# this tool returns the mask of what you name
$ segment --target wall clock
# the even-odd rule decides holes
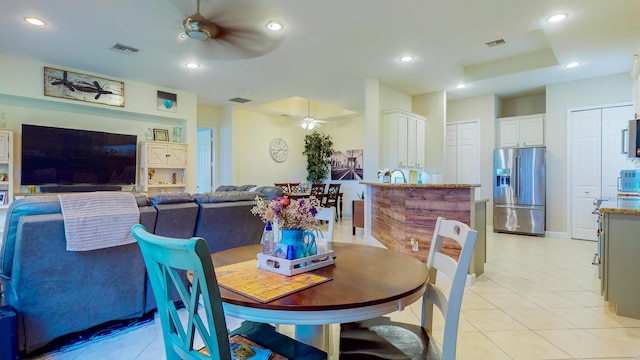
[[[284,139],[278,138],[273,138],[270,144],[269,151],[271,156],[273,160],[280,163],[285,161],[288,156],[288,146]]]

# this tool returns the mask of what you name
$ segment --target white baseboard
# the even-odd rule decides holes
[[[565,238],[570,238],[570,234],[567,232],[558,232],[546,231],[545,234],[546,237],[560,238],[567,239]]]

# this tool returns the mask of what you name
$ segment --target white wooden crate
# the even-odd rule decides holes
[[[284,275],[290,276],[313,270],[334,264],[334,254],[333,250],[328,251],[328,252],[298,259],[290,260],[260,253],[257,254],[257,267],[266,270],[278,273]]]

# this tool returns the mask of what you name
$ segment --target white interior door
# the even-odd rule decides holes
[[[480,167],[479,144],[479,126],[478,122],[470,122],[457,125],[456,137],[456,151],[457,159],[456,163],[457,169],[457,182],[467,184],[480,184]]]
[[[595,208],[593,203],[595,199],[600,197],[601,185],[601,109],[593,109],[595,110],[577,111],[571,113],[571,132],[570,136],[572,140],[571,151],[571,176],[572,180],[571,191],[571,238],[597,241],[596,226],[597,217],[592,213]]]
[[[213,191],[213,171],[214,167],[213,160],[213,130],[208,128],[198,128],[197,135],[197,160],[198,164],[197,169],[197,192],[201,193]]]
[[[446,126],[445,141],[445,173],[444,179],[445,183],[456,183],[456,171],[457,167],[456,162],[457,157],[456,154],[456,131],[457,125],[451,124]]]
[[[622,154],[622,134],[621,129],[628,129],[628,120],[633,119],[633,107],[630,105],[625,106],[606,108],[602,109],[602,173],[602,198],[616,197],[618,190],[618,178],[621,170],[629,169],[633,169],[634,167],[627,154]]]

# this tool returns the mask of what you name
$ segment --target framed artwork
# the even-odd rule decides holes
[[[153,129],[154,136],[154,140],[157,141],[161,141],[168,142],[169,140],[168,130],[166,129]]]
[[[331,180],[363,180],[363,149],[356,149],[354,150],[350,150],[334,151],[331,157]]]
[[[44,67],[44,92],[45,96],[56,97],[89,102],[121,107],[124,107],[124,83],[122,82],[99,77],[46,67]]]
[[[157,91],[157,110],[161,111],[172,112],[177,113],[177,95],[175,94],[161,91]]]
[[[8,193],[7,190],[0,190],[0,204],[2,205],[6,205],[8,203],[7,194]]]

